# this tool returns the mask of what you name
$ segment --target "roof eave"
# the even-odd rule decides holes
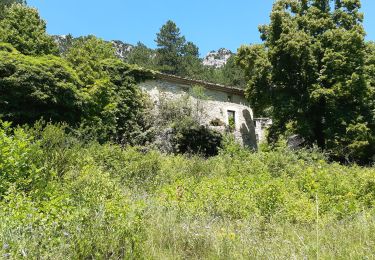
[[[201,80],[197,80],[186,78],[181,77],[173,75],[166,74],[158,72],[159,73],[155,73],[155,78],[157,79],[164,80],[169,82],[187,85],[193,86],[194,85],[200,85],[208,89],[220,91],[225,92],[230,94],[234,94],[242,96],[245,96],[245,91],[242,89],[234,87],[218,84],[207,82]]]

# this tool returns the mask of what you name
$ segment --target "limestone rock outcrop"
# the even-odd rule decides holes
[[[116,51],[116,56],[117,56],[122,59],[125,59],[126,57],[131,51],[134,47],[133,45],[126,43],[123,42],[118,40],[114,40],[110,42],[113,44],[113,45]]]
[[[207,54],[204,58],[203,61],[203,65],[212,67],[216,68],[220,68],[224,66],[229,58],[234,54],[229,50],[224,48],[221,48],[217,51],[212,51]]]

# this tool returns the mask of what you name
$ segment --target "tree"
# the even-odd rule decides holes
[[[126,61],[130,64],[136,64],[143,67],[147,68],[151,68],[151,69],[156,67],[155,60],[155,51],[147,47],[147,46],[140,42],[138,42],[136,46],[132,48],[132,49],[128,55],[127,54]]]
[[[80,82],[76,74],[66,61],[58,57],[52,56],[34,57],[21,54],[8,44],[0,44],[0,119],[11,121],[15,124],[32,124],[37,120],[42,118],[55,122],[66,122],[72,125],[77,125],[80,120],[82,113],[82,103],[78,90]]]
[[[20,4],[15,4],[5,9],[4,18],[0,22],[0,41],[12,44],[17,50],[26,55],[36,55],[57,54],[58,50],[53,38],[46,33],[46,24],[40,17],[37,10]]]
[[[107,59],[117,59],[115,54],[115,50],[112,44],[96,37],[92,35],[84,37],[81,37],[74,40],[72,46],[69,48],[64,56],[72,65],[74,69],[76,69],[78,74],[80,78],[85,84],[87,89],[94,84],[96,80],[99,80],[106,76],[106,74],[102,69],[100,62]]]
[[[115,88],[107,71],[103,69],[103,62],[107,60],[117,62],[114,49],[111,43],[108,43],[103,40],[91,35],[76,39],[66,53],[65,57],[76,71],[81,81],[83,82],[83,86],[80,90],[83,98],[84,106],[84,115],[81,124],[81,128],[85,129],[86,135],[91,134],[100,141],[106,141],[114,137],[116,133],[117,118],[116,118],[118,99],[116,95]]]
[[[112,90],[108,100],[110,106],[114,108],[113,111],[115,131],[113,133],[110,137],[118,143],[132,145],[143,145],[148,139],[147,133],[148,123],[150,122],[145,122],[144,114],[147,104],[145,102],[145,97],[141,90],[137,85],[139,82],[153,77],[153,73],[151,71],[143,69],[137,66],[127,64],[118,59],[116,60],[107,59],[101,63],[103,69],[109,75]]]
[[[115,51],[111,43],[106,42],[93,36],[89,36],[74,40],[73,44],[66,53],[66,58],[77,72],[78,76],[83,83],[83,87],[80,90],[84,104],[83,118],[81,126],[87,131],[87,134],[91,134],[100,141],[106,141],[110,140],[125,144],[135,144],[137,139],[135,135],[142,133],[141,116],[143,107],[141,90],[136,85],[137,82],[151,76],[149,71],[143,70],[138,67],[126,64],[115,56]]]
[[[157,37],[155,41],[158,47],[157,52],[158,65],[160,66],[162,71],[167,72],[173,74],[177,74],[180,62],[180,60],[183,55],[184,47],[186,42],[185,37],[180,35],[180,30],[173,21],[169,20],[166,24],[162,26],[159,33],[157,33]]]
[[[199,48],[192,42],[187,42],[183,47],[180,59],[180,61],[177,68],[177,74],[181,76],[193,78],[197,78],[201,73],[202,75],[203,67],[200,57],[199,59]]]
[[[223,82],[221,83],[228,85],[240,87],[244,87],[246,84],[244,72],[242,68],[236,64],[235,60],[235,56],[231,56],[227,61],[225,65],[220,69],[222,73],[223,77]]]
[[[198,58],[199,56],[199,49],[194,43],[190,41],[183,45],[182,52],[183,56],[188,57],[193,57]]]
[[[366,79],[369,85],[372,94],[369,96],[371,97],[368,103],[371,105],[373,111],[374,117],[375,119],[375,43],[373,42],[368,42],[366,45],[366,54],[365,67],[365,71]]]
[[[370,90],[364,76],[365,60],[364,56],[365,50],[364,37],[365,33],[362,25],[363,15],[358,11],[361,5],[359,0],[344,1],[338,0],[279,0],[274,4],[269,25],[260,26],[261,37],[264,42],[264,48],[259,46],[244,47],[240,48],[238,62],[246,71],[249,82],[248,94],[255,109],[259,109],[272,106],[272,115],[274,123],[270,131],[270,140],[275,141],[283,134],[291,133],[298,134],[305,138],[308,144],[316,144],[321,148],[329,151],[333,158],[340,159],[353,159],[368,160],[374,145],[374,124],[367,102],[370,97]]]
[[[0,19],[2,19],[3,18],[5,13],[5,9],[9,7],[13,4],[22,4],[26,5],[26,1],[24,0],[0,0]]]
[[[368,100],[365,101],[365,104],[368,104],[370,112],[371,110],[372,112],[372,122],[371,120],[373,129],[374,128],[375,122],[375,43],[373,42],[368,42],[366,45],[366,51],[365,68],[365,72],[366,80],[368,84],[370,91],[369,90]],[[372,154],[375,154],[375,147],[373,147],[373,149],[369,152],[372,152]],[[371,143],[375,143],[375,134],[371,137],[373,138],[373,142]]]
[[[269,116],[265,111],[269,111],[272,106],[271,93],[271,88],[272,84],[271,77],[272,65],[268,58],[268,54],[267,50],[263,44],[255,44],[257,45],[245,46],[241,46],[235,59],[238,66],[242,67],[247,81],[247,95],[250,102],[252,106],[255,110],[254,112],[258,117]]]

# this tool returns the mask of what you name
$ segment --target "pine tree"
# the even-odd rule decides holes
[[[184,36],[181,36],[180,30],[173,21],[169,20],[162,27],[157,35],[156,42],[158,47],[157,52],[158,56],[158,65],[161,66],[161,70],[165,72],[173,74],[177,74],[181,58],[182,57],[185,44],[186,41]]]

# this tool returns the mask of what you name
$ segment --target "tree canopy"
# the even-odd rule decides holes
[[[199,49],[194,43],[189,41],[187,43],[185,37],[181,35],[180,30],[177,26],[173,21],[169,20],[161,28],[159,33],[157,33],[157,37],[155,41],[158,47],[157,52],[156,58],[158,67],[161,71],[166,72],[172,74],[176,74],[184,76],[190,76],[194,70],[196,73],[200,68],[201,64],[199,58]]]
[[[98,137],[99,140],[107,140],[108,138],[121,143],[133,143],[135,132],[140,133],[141,131],[138,119],[143,108],[141,91],[136,86],[137,82],[148,77],[148,71],[137,67],[126,64],[115,56],[115,51],[111,43],[106,42],[94,36],[88,36],[74,40],[72,45],[68,50],[65,56],[72,66],[77,72],[79,78],[84,84],[81,90],[84,100],[85,105],[84,118],[82,121],[82,126]]]
[[[5,13],[5,9],[11,6],[11,5],[19,3],[20,4],[26,4],[26,1],[24,0],[0,0],[0,19],[2,19],[3,18]]]
[[[140,42],[138,42],[136,46],[135,45],[127,56],[125,60],[127,62],[130,64],[136,64],[143,67],[148,68],[154,69],[156,68],[156,64],[155,60],[156,52],[153,50],[149,48],[144,44]]]
[[[271,106],[274,123],[270,131],[270,140],[275,141],[283,134],[299,134],[310,144],[316,144],[320,147],[330,152],[333,157],[339,158],[367,160],[374,152],[374,122],[369,105],[371,97],[371,91],[365,76],[365,52],[366,48],[364,39],[365,33],[362,25],[363,15],[358,11],[361,5],[359,0],[346,1],[318,0],[309,1],[303,0],[281,0],[274,3],[270,24],[260,27],[261,37],[264,42],[264,46],[255,45],[251,46],[244,46],[239,49],[238,63],[246,70],[246,75],[249,80],[248,92],[251,102],[259,115],[263,109]]]
[[[75,72],[66,61],[61,58],[53,56],[34,57],[21,54],[8,44],[0,44],[0,117],[4,120],[8,120],[18,124],[32,124],[36,121],[42,118],[49,121],[56,122],[66,122],[76,126],[82,114],[82,104],[78,89],[81,83]]]
[[[26,55],[38,55],[57,54],[58,50],[53,38],[46,33],[46,23],[41,19],[37,10],[26,6],[22,4],[12,4],[9,8],[5,8],[3,19],[0,20],[0,41],[12,44],[17,50]]]
[[[115,51],[111,43],[105,42],[105,41],[94,36],[91,35],[86,37],[81,37],[74,40],[72,46],[69,48],[64,56],[72,65],[77,71],[82,81],[88,85],[94,84],[95,80],[99,79],[103,77],[103,72],[101,67],[100,62],[107,59],[117,59],[115,55]]]
[[[155,41],[158,47],[157,51],[158,55],[158,65],[164,67],[164,71],[174,74],[177,74],[178,70],[179,63],[186,41],[184,36],[181,36],[180,30],[174,22],[169,19],[161,28],[159,33],[157,33],[157,37]]]

